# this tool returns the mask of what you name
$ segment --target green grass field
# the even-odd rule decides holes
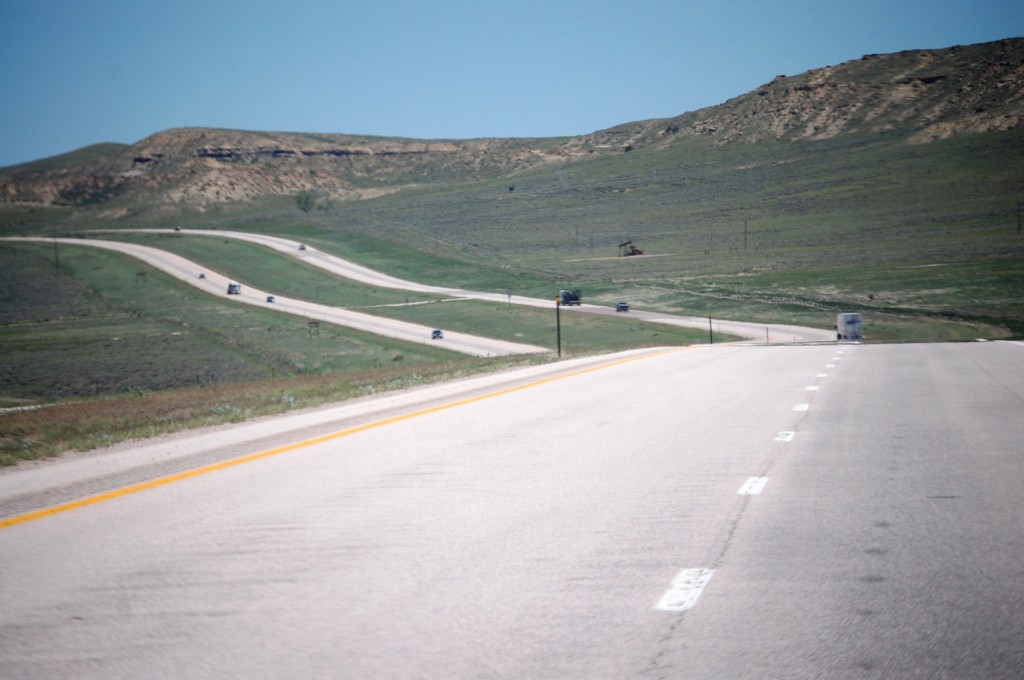
[[[199,385],[237,383],[293,375],[359,371],[399,361],[418,364],[454,358],[453,354],[430,346],[388,340],[355,331],[325,325],[312,334],[304,318],[236,304],[207,295],[126,256],[86,247],[61,247],[60,254],[61,276],[55,277],[50,251],[44,246],[21,244],[5,246],[1,255],[7,291],[20,291],[5,302],[5,314],[18,322],[5,324],[0,331],[4,380],[0,389],[8,399],[48,400],[58,398],[116,394],[129,391],[148,392]],[[31,289],[20,281],[36,281],[49,300],[41,317]]]
[[[346,280],[302,263],[294,258],[251,244],[235,240],[201,236],[137,234],[126,233],[117,238],[162,248],[200,262],[242,282],[268,288],[274,281],[273,292],[286,296],[338,306],[434,327],[554,348],[556,340],[556,324],[553,301],[550,310],[468,300],[449,300],[440,296],[367,286]],[[626,318],[608,318],[572,313],[571,308],[563,311],[563,353],[581,352],[588,353],[662,344],[691,344],[705,341],[703,332],[647,323],[631,322]],[[537,281],[521,281],[513,293],[553,298],[558,289]],[[471,284],[491,284],[481,267],[480,273],[468,277]],[[418,270],[420,282],[431,283],[422,276],[425,266]],[[415,263],[419,258],[408,257],[402,261]],[[492,285],[488,290],[501,292]]]
[[[0,253],[0,269],[3,279],[3,324],[0,328],[0,408],[56,402],[45,409],[0,413],[0,465],[47,455],[69,448],[87,448],[184,428],[238,420],[507,367],[553,360],[554,356],[472,359],[444,350],[443,346],[405,343],[326,324],[312,332],[304,318],[238,304],[203,293],[127,256],[84,246],[6,243]],[[368,287],[345,281],[280,254],[251,244],[204,237],[178,238],[140,235],[134,239],[181,252],[244,282],[282,281],[281,294],[374,312],[420,323],[556,348],[555,312],[463,300],[453,302],[434,297]],[[648,345],[676,345],[704,341],[700,332],[566,312],[561,325],[564,357]],[[379,308],[413,299],[431,304]]]

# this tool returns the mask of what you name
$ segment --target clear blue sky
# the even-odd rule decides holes
[[[0,0],[0,167],[35,160],[105,141],[132,143],[168,128],[189,126],[434,138],[535,137],[583,134],[630,121],[673,116],[726,101],[774,78],[859,58],[864,54],[968,44],[1024,35],[1024,0],[591,0],[160,0]]]

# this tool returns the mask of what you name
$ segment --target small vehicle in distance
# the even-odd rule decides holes
[[[559,291],[559,299],[561,306],[581,306],[581,294],[580,290],[564,290]]]
[[[630,308],[628,302],[623,301],[616,304],[616,312],[629,312]]]
[[[275,296],[271,295],[268,295],[266,299],[267,304],[268,303],[274,303],[275,301]]]
[[[861,313],[839,313],[837,317],[836,331],[837,335],[837,341],[842,341],[861,342],[864,338],[864,322]]]
[[[439,329],[435,329],[432,333],[432,340],[438,340],[443,339],[443,334],[441,330]]]
[[[241,295],[241,287],[239,283],[235,281],[230,281],[227,288],[227,295]]]

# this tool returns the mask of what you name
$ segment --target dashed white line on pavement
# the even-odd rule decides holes
[[[807,411],[810,405],[806,403],[798,403],[793,406],[793,411]]]
[[[796,433],[792,431],[782,431],[777,434],[774,441],[779,442],[788,442],[792,441]]]
[[[817,391],[819,390],[819,386],[814,385],[805,387],[806,392],[807,391]]]
[[[819,378],[824,378],[828,376],[828,373],[819,373],[815,376]]]
[[[679,571],[673,579],[670,587],[662,596],[655,606],[656,609],[664,611],[684,611],[694,606],[713,574],[713,569],[690,568]]]
[[[768,480],[768,477],[750,477],[740,488],[738,492],[739,495],[758,495],[762,492]]]

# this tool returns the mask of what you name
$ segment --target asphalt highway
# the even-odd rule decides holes
[[[1024,666],[1024,344],[994,342],[922,345],[708,346],[649,351],[555,364],[239,426],[121,448],[0,473],[0,674],[4,678],[553,678],[814,679],[841,678],[1018,679]],[[151,474],[159,462],[179,465],[161,478]]]
[[[226,296],[229,278],[215,271],[161,249],[116,241],[67,238],[49,239],[41,237],[6,237],[13,241],[56,242],[71,245],[99,247],[132,256],[200,289],[241,303],[266,307],[278,311],[412,342],[435,345],[457,352],[478,356],[497,356],[510,354],[547,352],[547,348],[445,330],[442,343],[432,340],[432,328],[346,309],[288,298],[247,285],[242,287],[239,295]],[[173,233],[238,239],[258,244],[294,257],[339,276],[373,286],[437,294],[459,299],[475,299],[535,307],[551,308],[555,300],[437,286],[399,279],[323,252],[294,240],[272,236],[224,230],[196,230],[138,229],[144,233]],[[676,326],[707,329],[712,333],[721,333],[748,338],[747,342],[780,343],[823,342],[834,340],[833,331],[787,325],[754,323],[725,320],[710,320],[705,318],[634,310],[627,313],[632,319]],[[585,304],[566,308],[564,313],[617,314],[614,307]],[[269,295],[274,295],[275,303],[267,303]],[[98,230],[98,233],[117,233],[112,230]]]
[[[136,258],[205,292],[239,303],[253,305],[303,317],[311,321],[330,323],[384,336],[422,344],[430,344],[456,352],[484,357],[523,353],[546,353],[547,348],[451,331],[445,331],[443,341],[432,340],[432,328],[420,325],[336,307],[289,298],[250,286],[242,286],[239,294],[228,295],[228,277],[170,252],[148,246],[115,241],[60,238],[56,242],[69,245],[93,247],[119,252]],[[51,242],[55,240],[38,237],[8,237],[13,241]],[[267,301],[272,294],[274,298],[273,304]]]
[[[454,298],[475,299],[534,307],[552,308],[555,290],[550,300],[495,292],[475,291],[427,284],[400,279],[362,266],[339,257],[323,252],[294,240],[280,237],[227,230],[200,230],[180,229],[181,234],[237,239],[255,243],[299,259],[306,263],[323,269],[336,275],[373,286],[437,294]],[[747,338],[764,344],[833,341],[835,337],[833,331],[780,324],[765,324],[715,319],[711,329],[712,333],[724,333]],[[708,318],[633,310],[627,314],[635,319],[663,324],[703,329],[708,328]],[[565,307],[565,313],[617,314],[614,307],[585,303],[579,306]],[[154,233],[176,233],[168,229],[143,229],[135,231]]]

